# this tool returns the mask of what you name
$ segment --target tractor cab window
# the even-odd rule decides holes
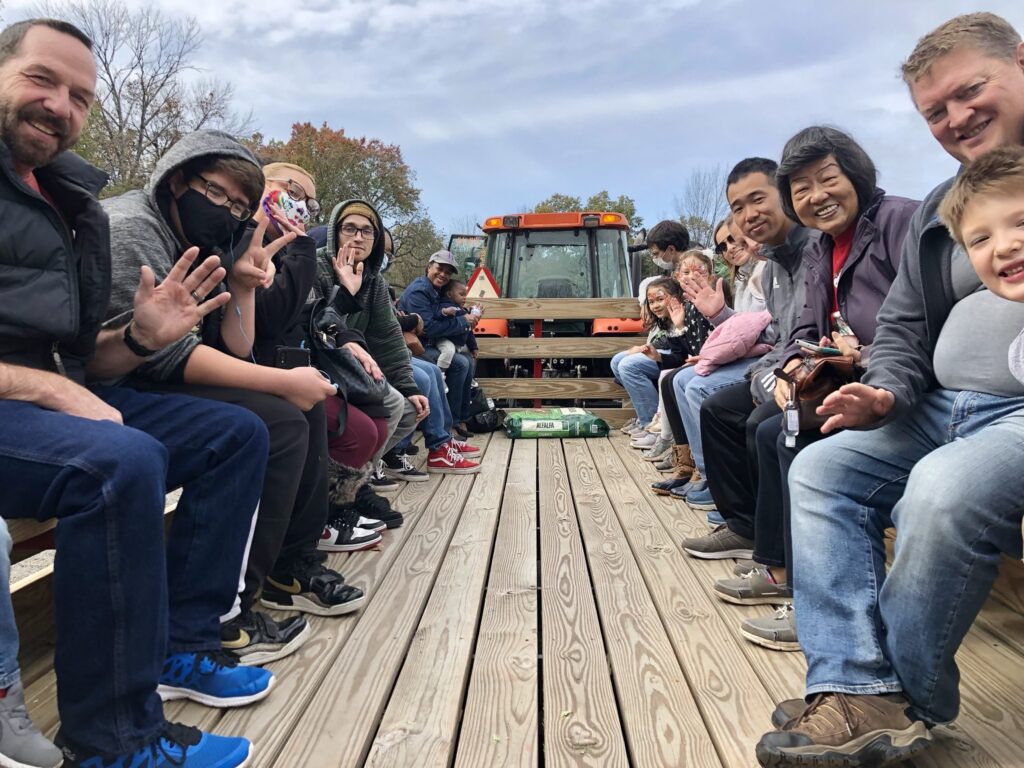
[[[628,269],[627,240],[625,231],[613,229],[600,229],[596,231],[597,249],[597,276],[601,298],[632,296]]]
[[[511,295],[522,298],[576,298],[592,296],[590,248],[588,232],[584,230],[538,231],[520,231],[515,233],[512,258]]]

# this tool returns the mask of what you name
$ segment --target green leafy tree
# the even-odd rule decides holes
[[[621,195],[613,199],[605,189],[587,198],[585,205],[582,198],[558,193],[552,195],[534,207],[532,212],[541,213],[553,213],[591,211],[616,212],[625,215],[630,222],[631,230],[634,235],[639,232],[643,224],[643,218],[637,215],[635,201],[629,196]]]
[[[575,212],[583,210],[581,198],[557,193],[539,203],[534,207],[533,212],[538,213],[554,213]]]
[[[336,204],[347,199],[360,198],[372,203],[392,232],[395,243],[395,255],[388,277],[396,286],[403,286],[421,273],[427,256],[442,247],[442,236],[422,205],[420,191],[415,184],[415,174],[404,160],[399,146],[368,138],[348,136],[343,129],[334,129],[325,123],[318,128],[309,123],[295,123],[288,141],[266,140],[258,133],[245,142],[257,155],[266,160],[289,162],[305,168],[314,178],[325,221]]]

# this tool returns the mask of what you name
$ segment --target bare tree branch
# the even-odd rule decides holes
[[[689,228],[692,242],[707,246],[711,244],[714,225],[728,213],[728,206],[725,196],[725,182],[727,175],[725,168],[720,165],[712,167],[699,167],[693,170],[687,180],[681,197],[677,196],[674,201],[679,220]]]
[[[112,190],[119,191],[143,185],[157,159],[183,135],[200,128],[218,128],[239,135],[253,132],[252,112],[240,116],[232,106],[234,94],[232,85],[210,78],[188,83],[184,78],[196,69],[192,62],[202,43],[201,30],[195,17],[171,18],[152,6],[131,11],[123,0],[44,0],[36,9],[39,14],[69,19],[93,39],[97,70],[97,103],[83,132],[78,149],[84,156],[110,173]]]

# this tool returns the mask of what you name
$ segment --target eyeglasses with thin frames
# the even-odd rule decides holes
[[[353,237],[358,233],[366,240],[370,240],[374,239],[376,233],[372,226],[358,227],[353,224],[343,224],[340,231],[346,236]]]
[[[202,183],[204,187],[203,193],[206,198],[216,205],[226,207],[234,218],[240,222],[244,222],[252,216],[253,212],[249,206],[240,202],[231,199],[223,188],[200,175],[196,174],[195,178],[199,179]]]
[[[305,201],[310,214],[314,218],[319,216],[321,212],[321,207],[317,199],[308,195],[303,186],[294,179],[267,179],[270,181],[285,184],[287,193],[293,200],[300,201]]]

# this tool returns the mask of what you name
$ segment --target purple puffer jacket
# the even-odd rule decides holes
[[[838,304],[841,313],[863,346],[862,365],[866,365],[877,324],[876,317],[898,270],[903,242],[912,216],[921,202],[887,195],[879,188],[867,207],[858,218],[850,254],[840,274],[838,288]],[[824,234],[817,243],[805,251],[804,260],[807,267],[805,281],[805,305],[782,358],[782,363],[802,354],[796,343],[799,338],[817,344],[822,337],[831,337],[833,238]]]

